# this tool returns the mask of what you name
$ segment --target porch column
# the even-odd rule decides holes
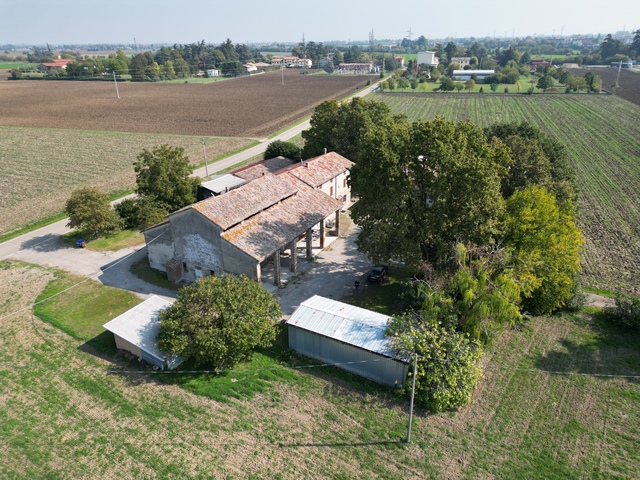
[[[256,263],[254,267],[254,278],[257,282],[261,282],[261,267],[260,263]]]
[[[281,264],[280,251],[279,249],[275,252],[274,257],[274,285],[280,287],[281,283]]]
[[[323,218],[320,223],[320,249],[324,249],[325,245],[325,222]]]
[[[306,232],[305,236],[306,246],[306,256],[308,260],[311,260],[313,255],[312,252],[312,240],[313,242],[312,233],[312,228],[309,228]]]
[[[340,209],[335,212],[335,220],[336,236],[339,237],[340,237],[340,212],[341,210]]]
[[[290,246],[291,252],[291,261],[290,270],[294,273],[296,273],[297,269],[297,255],[296,250],[297,242],[297,238],[293,240],[292,241]]]

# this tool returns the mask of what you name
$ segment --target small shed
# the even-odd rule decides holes
[[[182,357],[175,355],[168,355],[158,349],[157,344],[157,337],[160,327],[158,320],[159,313],[171,305],[170,301],[157,296],[151,296],[150,298],[103,325],[105,329],[113,333],[117,348],[129,352],[143,360],[162,369],[166,368],[173,369],[180,365],[183,361]]]
[[[400,358],[392,351],[390,341],[385,335],[390,317],[358,307],[315,295],[302,303],[296,310],[287,322],[290,348],[306,356],[325,362],[334,364],[338,367],[390,387],[402,388],[405,384],[409,366],[409,359]]]

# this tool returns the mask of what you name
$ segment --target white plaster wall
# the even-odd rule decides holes
[[[182,261],[187,262],[190,269],[194,266],[198,266],[204,269],[212,270],[217,273],[223,272],[223,263],[220,250],[214,244],[206,240],[199,234],[192,233],[184,235],[181,247],[182,253]]]
[[[174,251],[172,245],[156,242],[147,245],[148,256],[150,267],[161,271],[166,272],[166,263],[174,257]]]

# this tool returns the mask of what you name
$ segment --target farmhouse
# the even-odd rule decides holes
[[[463,67],[470,65],[471,57],[452,57],[451,59],[451,63],[455,63]]]
[[[41,63],[37,68],[42,71],[58,70],[62,69],[66,70],[68,64],[74,61],[73,59],[62,59],[58,58],[53,60],[50,62]]]
[[[301,59],[295,56],[276,56],[271,59],[271,65],[277,65],[286,67],[291,68],[300,68],[305,67],[310,68],[312,65],[312,61],[309,59]]]
[[[494,74],[496,72],[493,70],[453,70],[452,76],[454,80],[465,81],[470,80],[473,75],[476,75],[477,80],[481,81],[487,77]]]
[[[533,70],[535,70],[540,67],[546,67],[551,65],[551,63],[543,59],[537,58],[539,59],[535,59],[531,60],[531,66]]]
[[[340,63],[337,68],[336,73],[340,73],[365,74],[370,74],[373,70],[373,63]]]
[[[237,183],[244,182],[223,192],[218,184],[210,188],[221,193],[170,214],[166,221],[144,231],[151,267],[166,272],[170,280],[176,282],[191,282],[203,276],[229,272],[260,280],[262,268],[271,261],[274,265],[274,284],[280,285],[282,253],[289,249],[290,269],[295,272],[297,268],[297,242],[304,237],[307,259],[311,256],[314,241],[312,231],[318,226],[320,249],[325,245],[325,221],[333,221],[336,235],[340,232],[340,210],[350,198],[347,176],[353,163],[332,151],[304,162],[278,157],[236,171],[232,178],[223,180]]]
[[[417,60],[419,65],[425,64],[429,66],[437,66],[439,63],[439,59],[436,55],[436,52],[432,51],[428,51],[424,52],[418,52]]]
[[[167,355],[157,348],[157,337],[160,327],[158,320],[159,313],[172,303],[158,296],[151,296],[150,298],[103,325],[105,329],[113,333],[117,348],[131,353],[140,359],[162,369],[166,368],[173,369],[180,365],[183,360],[179,355]]]
[[[220,71],[217,69],[207,69],[206,72],[208,77],[216,77],[220,76]]]
[[[389,340],[385,335],[390,317],[374,312],[316,295],[302,302],[286,323],[288,327],[289,347],[301,354],[324,362],[337,364],[338,367],[387,386],[401,388],[405,385],[409,363],[407,359],[398,357],[392,350]]]
[[[397,64],[399,67],[400,68],[404,68],[405,66],[405,58],[402,56],[395,56],[394,59]]]

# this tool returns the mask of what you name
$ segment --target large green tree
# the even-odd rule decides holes
[[[517,191],[507,200],[507,228],[506,239],[521,273],[521,280],[528,285],[524,292],[524,307],[537,314],[549,314],[561,307],[572,297],[580,269],[580,251],[582,244],[582,234],[575,224],[573,209],[571,205],[558,206],[555,196],[540,186],[535,185]]]
[[[200,279],[195,283],[179,290],[176,302],[160,314],[160,331],[158,337],[158,345],[161,350],[183,356],[187,360],[192,360],[195,365],[207,365],[219,370],[230,367],[242,360],[249,358],[256,347],[266,347],[272,344],[276,335],[276,324],[281,317],[279,304],[270,293],[263,289],[261,284],[243,276],[226,275],[222,277],[209,276]]]
[[[66,211],[69,217],[68,227],[81,229],[97,238],[102,234],[106,232],[117,231],[120,227],[120,220],[118,216],[111,206],[107,195],[94,187],[83,187],[72,192],[71,196],[66,203]]]
[[[301,150],[297,145],[291,142],[287,142],[279,140],[275,140],[269,144],[265,150],[263,158],[266,160],[280,156],[291,159],[296,159],[296,160],[300,158]]]
[[[142,153],[137,156],[137,160],[134,164],[137,185],[136,192],[141,196],[150,200],[157,205],[171,211],[177,210],[196,201],[197,189],[201,182],[199,178],[189,177],[193,170],[190,165],[188,157],[182,147],[172,147],[167,144],[155,147],[151,150],[143,149]]]

